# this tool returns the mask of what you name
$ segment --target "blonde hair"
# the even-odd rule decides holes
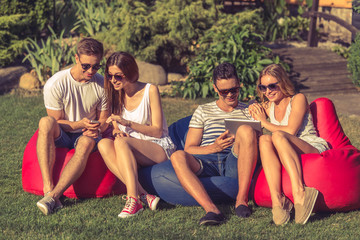
[[[290,80],[287,74],[283,68],[278,64],[271,64],[263,69],[258,77],[256,90],[261,102],[266,102],[264,93],[260,90],[258,86],[261,84],[261,78],[266,75],[269,75],[275,78],[276,78],[279,83],[278,85],[282,93],[286,96],[293,96],[296,94],[294,86]]]

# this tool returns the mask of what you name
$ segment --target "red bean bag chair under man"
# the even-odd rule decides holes
[[[126,187],[109,171],[102,158],[99,152],[97,151],[90,154],[86,167],[80,178],[75,181],[64,193],[65,196],[71,198],[79,198],[102,197],[115,194],[121,194],[126,192]],[[43,195],[43,184],[42,177],[37,157],[36,149],[36,145],[38,134],[37,130],[26,146],[23,157],[22,172],[22,183],[24,191],[38,195]],[[74,149],[69,150],[68,148],[56,148],[56,159],[53,171],[53,175],[54,185],[58,182],[61,173],[68,162],[73,155],[75,151]]]
[[[323,138],[328,142],[331,149],[319,154],[305,154],[301,155],[301,160],[303,172],[303,178],[305,185],[316,188],[319,192],[319,196],[315,206],[315,211],[321,212],[336,211],[347,211],[360,208],[360,151],[353,146],[348,138],[344,133],[337,116],[333,103],[328,98],[320,98],[313,101],[310,106],[313,117],[313,121],[319,136]],[[263,169],[261,167],[254,175],[251,190],[251,197],[257,205],[265,207],[271,207],[272,205],[269,189]],[[293,201],[291,183],[288,175],[284,168],[282,168],[282,186],[284,194]]]

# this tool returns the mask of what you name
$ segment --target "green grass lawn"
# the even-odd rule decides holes
[[[88,199],[82,200],[64,199],[65,208],[50,216],[45,216],[36,208],[36,203],[41,197],[27,193],[22,190],[21,175],[22,160],[23,152],[27,143],[37,128],[38,121],[45,113],[42,96],[23,97],[3,94],[0,98],[0,127],[0,229],[0,239],[360,239],[360,215],[358,210],[346,213],[330,213],[314,214],[305,226],[300,226],[292,222],[283,227],[276,227],[272,222],[271,209],[253,206],[254,213],[249,219],[238,219],[234,214],[233,204],[219,206],[228,219],[227,223],[216,227],[199,227],[198,220],[205,214],[201,207],[190,207],[174,206],[161,202],[159,211],[153,212],[147,209],[137,217],[130,219],[119,219],[117,216],[126,202],[120,196],[116,196],[100,199]],[[163,98],[163,107],[169,125],[180,118],[192,114],[198,104],[209,100],[200,99],[195,101],[178,99]],[[360,117],[341,115],[340,120],[345,132],[355,146],[360,149]]]

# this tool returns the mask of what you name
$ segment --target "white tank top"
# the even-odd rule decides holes
[[[317,134],[314,125],[313,126],[312,116],[309,110],[308,110],[304,116],[302,124],[299,129],[296,135],[297,137],[310,144],[313,145],[316,143],[319,143],[328,146],[327,142],[323,139],[317,136]],[[275,119],[274,109],[275,105],[273,101],[270,106],[270,110],[269,114],[270,122],[276,125],[285,126],[289,125],[288,124],[289,117],[291,112],[291,103],[294,96],[293,96],[290,101],[286,109],[286,112],[284,117],[280,122]]]
[[[145,87],[144,94],[142,99],[139,105],[133,110],[129,111],[125,108],[123,109],[122,116],[124,119],[141,124],[147,125],[151,125],[152,124],[151,119],[151,111],[150,104],[149,91],[151,84],[147,83]],[[157,138],[145,135],[141,133],[135,131],[131,128],[130,127],[126,127],[120,124],[118,124],[120,130],[124,132],[129,134],[130,136],[138,139],[149,140],[155,140],[159,138]],[[161,138],[167,137],[168,135],[168,127],[163,113],[162,112],[163,122],[163,134]]]

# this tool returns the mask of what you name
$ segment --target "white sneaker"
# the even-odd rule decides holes
[[[43,214],[48,215],[54,212],[56,203],[55,199],[49,196],[45,196],[45,197],[41,199],[41,200],[37,202],[37,206]]]

